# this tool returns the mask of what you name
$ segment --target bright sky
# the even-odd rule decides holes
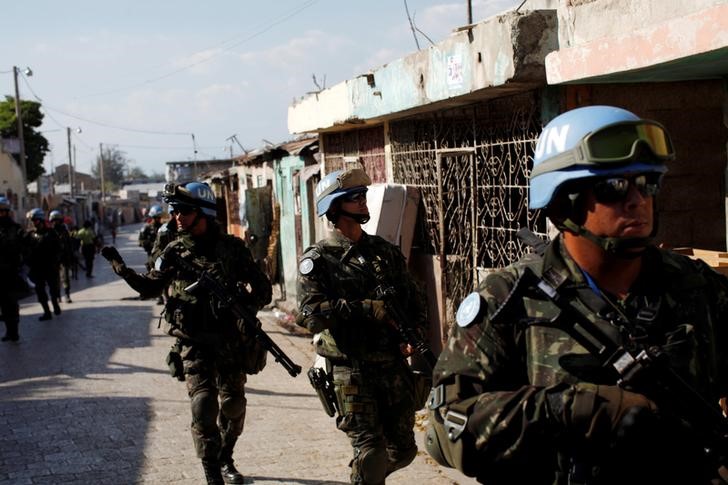
[[[323,87],[329,87],[417,50],[402,0],[269,0],[265,1],[221,0],[126,0],[120,1],[78,0],[27,0],[3,4],[3,40],[0,44],[0,95],[14,95],[12,66],[32,68],[33,76],[19,78],[20,99],[41,99],[46,116],[41,130],[52,145],[45,163],[46,172],[68,160],[66,127],[71,127],[78,171],[89,172],[101,144],[114,145],[147,174],[164,171],[165,161],[195,160],[192,133],[198,150],[197,159],[219,159],[242,154],[240,147],[228,138],[234,134],[247,150],[265,146],[263,139],[278,143],[295,138],[287,132],[287,109],[293,100],[317,89],[312,76]],[[452,30],[467,23],[467,0],[406,0],[416,26],[436,43],[447,37]],[[473,0],[473,17],[475,22],[519,5],[522,0]],[[426,48],[430,42],[418,33],[419,47]]]

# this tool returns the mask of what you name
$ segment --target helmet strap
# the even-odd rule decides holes
[[[629,238],[609,237],[598,236],[586,228],[581,224],[576,223],[571,216],[559,221],[557,220],[552,220],[559,230],[567,230],[592,242],[603,249],[611,255],[624,259],[634,259],[640,257],[646,248],[652,241],[657,231],[658,226],[657,221],[657,210],[656,203],[653,198],[653,227],[649,236],[645,237],[633,237]],[[570,194],[572,206],[572,215],[576,210],[576,201],[579,194]],[[630,251],[636,248],[641,248],[641,251]]]
[[[354,220],[360,224],[366,224],[371,218],[369,214],[355,214],[339,208],[338,215],[344,215]]]

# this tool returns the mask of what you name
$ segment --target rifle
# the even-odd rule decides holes
[[[282,365],[291,376],[295,377],[301,372],[302,368],[293,362],[262,328],[261,322],[253,312],[239,301],[244,297],[238,293],[232,293],[221,283],[212,276],[202,267],[181,257],[176,251],[171,250],[163,252],[162,259],[183,272],[196,275],[197,281],[186,287],[185,291],[192,293],[198,288],[206,290],[212,294],[220,301],[222,305],[229,309],[242,325],[239,329],[244,335],[253,335],[268,352],[274,357],[275,361]]]
[[[397,301],[395,288],[391,286],[379,285],[375,290],[376,298],[383,301],[387,312],[392,317],[391,319],[402,341],[412,346],[415,351],[422,356],[430,371],[434,368],[437,358],[417,332],[408,315],[401,308]]]
[[[567,278],[554,271],[547,271],[540,279],[530,268],[526,268],[514,287],[513,294],[520,285],[524,285],[527,291],[533,291],[549,300],[558,308],[559,312],[547,325],[564,330],[598,359],[603,369],[612,374],[620,387],[639,392],[659,403],[672,402],[676,416],[688,423],[702,440],[703,450],[708,461],[714,464],[719,476],[728,483],[728,469],[725,464],[728,457],[728,421],[716,405],[712,405],[672,368],[665,354],[657,347],[642,347],[635,350],[628,350],[615,339],[603,331],[591,320],[586,312],[575,305],[558,291]]]

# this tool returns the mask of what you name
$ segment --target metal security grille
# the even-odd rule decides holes
[[[450,110],[433,115],[392,123],[390,129],[394,182],[419,187],[425,214],[420,213],[425,247],[433,254],[439,254],[445,303],[441,321],[451,325],[458,303],[477,286],[482,275],[493,269],[504,266],[521,257],[527,251],[516,237],[516,231],[524,226],[545,237],[546,232],[545,219],[539,212],[528,212],[528,174],[532,164],[533,149],[541,127],[537,99],[535,93],[527,93]]]

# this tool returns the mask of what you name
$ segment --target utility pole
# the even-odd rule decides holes
[[[25,200],[27,192],[27,174],[23,125],[21,112],[18,82],[19,67],[13,66],[14,85],[15,93],[15,110],[19,145],[19,152],[22,175],[22,191],[20,209],[23,214],[25,211]]]
[[[104,164],[102,143],[99,143],[100,154],[99,159],[99,169],[101,189],[100,193],[101,195],[100,205],[101,213],[100,217],[104,217],[104,200],[105,196],[104,189]]]
[[[68,160],[68,177],[69,181],[70,193],[71,197],[73,198],[75,194],[74,187],[74,177],[72,161],[71,142],[71,128],[67,126],[67,138]]]
[[[472,12],[472,0],[468,0],[467,4],[468,12],[468,25],[472,25],[473,21]]]

